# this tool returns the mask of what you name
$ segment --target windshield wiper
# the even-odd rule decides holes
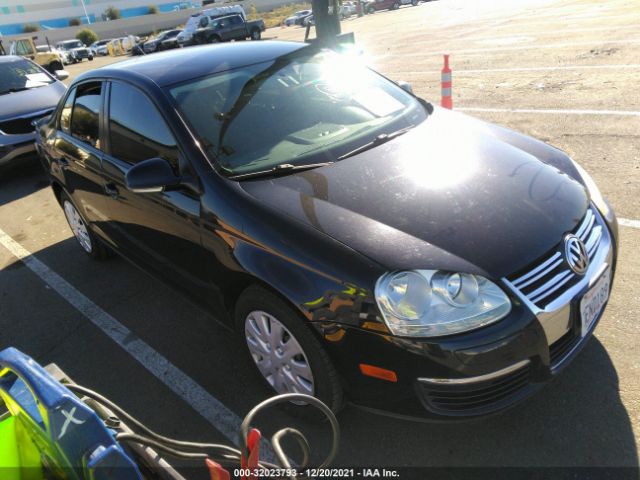
[[[339,161],[358,154],[387,142],[407,132],[415,126],[411,125],[410,126],[403,128],[388,134],[383,133],[375,137],[372,141],[361,146],[349,152],[338,157],[337,160]]]
[[[227,177],[234,180],[241,180],[265,176],[270,176],[293,171],[298,171],[311,169],[329,165],[335,162],[324,162],[322,163],[318,163],[295,165],[285,163],[277,165],[269,169],[265,170],[234,175]]]

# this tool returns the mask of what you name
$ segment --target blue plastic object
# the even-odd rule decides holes
[[[46,468],[54,472],[64,472],[67,478],[82,480],[137,480],[143,478],[136,464],[116,441],[113,433],[94,412],[70,391],[58,382],[30,357],[12,347],[0,352],[0,396],[20,427],[20,431],[30,440],[29,448],[37,447]]]

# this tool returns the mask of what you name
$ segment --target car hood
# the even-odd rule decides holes
[[[517,271],[542,256],[561,241],[563,234],[573,229],[585,213],[589,199],[584,187],[570,175],[552,165],[571,162],[562,152],[534,139],[448,111],[437,109],[428,119],[404,135],[382,145],[329,166],[280,177],[242,182],[243,189],[261,202],[286,213],[360,252],[389,269],[437,268],[470,272],[498,278]]]
[[[66,89],[65,85],[57,81],[49,85],[22,91],[0,95],[0,121],[7,120],[13,118],[25,116],[45,110],[49,110],[55,108]]]

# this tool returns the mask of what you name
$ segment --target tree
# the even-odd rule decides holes
[[[148,7],[148,11],[147,14],[156,14],[158,13],[158,9],[157,6],[153,5],[152,5]]]
[[[23,33],[30,33],[35,32],[40,30],[39,25],[35,24],[25,24],[23,27]]]
[[[121,18],[121,14],[119,10],[112,6],[110,6],[105,10],[103,15],[110,20],[113,20]]]
[[[73,18],[69,20],[69,26],[80,26],[81,24],[81,20],[77,18]]]
[[[95,42],[99,39],[97,34],[93,30],[86,28],[80,30],[76,35],[76,39],[80,40],[84,45],[88,46]]]

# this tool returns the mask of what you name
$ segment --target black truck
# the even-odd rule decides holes
[[[249,38],[253,40],[260,40],[261,34],[265,29],[265,25],[262,19],[251,21],[247,21],[239,14],[234,14],[209,20],[206,16],[201,20],[200,27],[194,33],[194,41],[198,44],[215,43],[233,40],[243,40]]]

